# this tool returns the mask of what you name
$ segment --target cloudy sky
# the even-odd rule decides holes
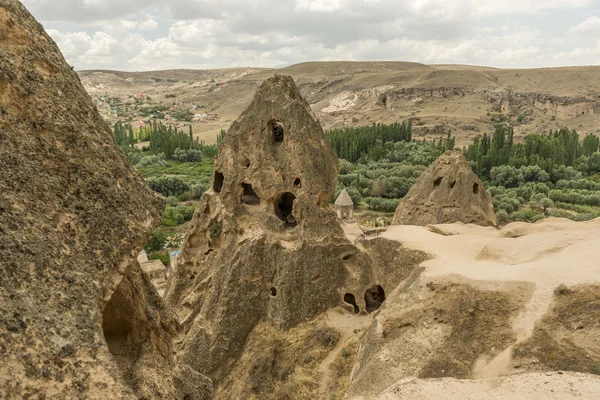
[[[278,67],[305,61],[328,60],[393,60],[429,63],[450,63],[473,64],[500,67],[532,67],[600,64],[600,0],[243,0],[21,0],[42,24],[59,46],[69,63],[77,69],[115,69],[133,71],[179,68],[214,68],[243,66],[264,67]]]

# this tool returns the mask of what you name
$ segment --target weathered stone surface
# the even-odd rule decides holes
[[[394,215],[393,224],[398,225],[424,225],[459,222],[476,224],[485,226],[497,224],[491,197],[469,165],[460,151],[447,151],[434,162],[417,180],[399,204]]]
[[[384,306],[376,316],[361,343],[352,373],[350,386],[344,398],[351,399],[373,399],[396,382],[420,379],[452,377],[459,379],[472,379],[476,361],[482,357],[491,360],[514,342],[515,334],[512,328],[512,321],[530,298],[534,288],[532,284],[517,282],[508,284],[493,282],[480,283],[463,280],[458,283],[444,279],[423,281],[420,271],[415,271],[412,276],[394,289],[389,295]]]
[[[164,309],[148,281],[141,276],[136,256],[155,226],[159,224],[164,202],[148,188],[123,155],[79,81],[77,75],[65,61],[54,43],[18,0],[0,0],[0,379],[0,397],[8,399],[35,398],[58,399],[113,399],[143,396],[150,398],[183,398],[184,385],[173,385],[172,380],[196,381],[194,389],[210,390],[210,382],[199,380],[196,373],[175,366],[170,350],[175,321]],[[121,336],[120,349],[130,365],[125,371],[119,357],[111,354],[103,333],[103,322],[107,331]]]
[[[366,249],[364,254],[347,240],[334,213],[328,209],[327,202],[335,188],[338,166],[337,158],[325,139],[322,129],[290,77],[275,76],[262,84],[249,107],[231,127],[220,147],[212,189],[203,195],[191,224],[191,230],[185,239],[179,265],[169,280],[165,298],[172,305],[183,328],[181,341],[178,351],[182,361],[210,377],[219,385],[230,379],[243,377],[227,377],[243,353],[246,340],[255,327],[262,322],[281,330],[289,329],[335,306],[342,305],[345,293],[354,293],[358,309],[367,310],[364,293],[376,283],[394,286],[407,274],[396,264],[374,267]],[[278,143],[272,128],[274,123],[283,129],[283,141]],[[286,197],[294,202],[280,204]],[[219,391],[226,398],[227,389]]]

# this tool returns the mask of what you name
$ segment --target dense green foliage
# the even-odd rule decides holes
[[[581,141],[577,132],[563,129],[547,134],[529,134],[522,143],[515,143],[512,127],[498,126],[493,134],[476,138],[464,152],[474,171],[479,175],[491,194],[499,222],[520,221],[532,222],[550,215],[558,215],[577,220],[585,220],[600,215],[600,179],[596,182],[586,178],[595,174],[600,177],[600,139],[594,135],[587,135]],[[343,187],[347,189],[355,202],[362,200],[371,210],[393,212],[399,201],[408,191],[425,168],[445,151],[454,148],[455,141],[450,135],[433,142],[409,142],[410,125],[393,124],[328,131],[327,137],[338,154],[347,156],[349,160],[341,158],[339,180],[334,199]]]
[[[128,156],[133,165],[137,165],[141,157],[163,154],[166,159],[171,159],[179,161],[196,162],[202,161],[203,157],[212,158],[218,154],[218,145],[223,139],[225,135],[225,131],[221,131],[217,138],[217,145],[207,145],[203,142],[193,138],[192,126],[190,125],[187,133],[171,125],[165,126],[159,121],[153,120],[137,130],[134,130],[130,124],[124,124],[120,121],[116,122],[113,128],[113,135],[118,144]],[[150,142],[148,148],[144,148],[150,153],[137,156],[140,151],[134,148],[134,143]]]
[[[180,225],[187,221],[191,220],[195,210],[195,206],[170,206],[168,204],[163,214],[162,225],[169,226],[175,226]]]
[[[513,128],[504,126],[497,126],[492,137],[484,134],[482,138],[476,138],[472,144],[468,146],[466,153],[467,159],[472,163],[474,171],[480,176],[489,177],[492,168],[505,165],[518,168],[524,166],[537,166],[551,175],[556,168],[572,167],[580,172],[588,174],[593,174],[600,171],[599,139],[594,135],[588,135],[580,142],[577,132],[564,128],[547,135],[539,134],[529,134],[523,143],[515,143]]]
[[[412,142],[411,124],[396,124],[389,125],[378,124],[366,127],[327,131],[328,139],[338,154],[344,154],[356,162],[340,158],[340,173],[336,190],[332,200],[336,198],[344,187],[347,191],[355,204],[364,201],[371,210],[393,212],[399,201],[408,191],[422,172],[447,149],[453,149],[455,140],[449,135],[434,142]]]
[[[367,153],[373,158],[381,158],[380,150],[382,145],[387,143],[404,142],[411,142],[412,138],[412,127],[410,122],[407,124],[394,123],[390,125],[380,124],[374,124],[371,126],[346,128],[330,130],[326,133],[326,137],[340,159],[341,158],[353,162],[357,161]]]
[[[120,120],[115,123],[113,129],[113,135],[116,141],[119,146],[126,146],[133,147],[136,142],[137,144],[137,139],[134,133],[132,126],[128,124],[124,125]]]
[[[581,142],[578,133],[565,128],[546,134],[529,134],[522,143],[514,143],[512,127],[498,126],[493,135],[475,139],[466,151],[466,155],[474,170],[484,182],[488,182],[488,189],[492,195],[499,221],[520,220],[532,222],[545,216],[559,216],[577,220],[590,219],[600,215],[600,211],[593,208],[600,205],[600,185],[585,178],[600,171],[599,138],[594,135],[586,135]],[[589,207],[584,209],[576,205]]]
[[[164,197],[171,196],[178,196],[185,192],[185,191],[189,190],[189,185],[184,182],[181,178],[174,176],[162,176],[158,177],[151,177],[146,180],[146,182],[151,189],[162,194]]]
[[[164,248],[167,241],[167,233],[162,230],[156,229],[152,234],[148,242],[144,248],[147,254],[158,251],[162,250]]]

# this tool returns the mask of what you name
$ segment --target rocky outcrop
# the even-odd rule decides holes
[[[441,156],[426,170],[422,174],[399,204],[394,215],[393,224],[400,225],[422,225],[461,222],[486,226],[497,224],[491,197],[469,165],[460,151],[448,151]]]
[[[151,191],[122,154],[75,73],[65,61],[54,43],[18,0],[0,0],[0,197],[0,389],[0,397],[8,399],[34,398],[57,399],[86,398],[90,399],[151,398],[202,398],[201,393],[210,392],[210,381],[186,367],[175,365],[171,351],[175,320],[165,309],[148,280],[142,277],[135,258],[154,227],[160,223],[164,201]]]
[[[391,288],[403,278],[405,271],[394,264],[374,267],[367,253],[363,253],[347,240],[334,213],[328,207],[327,202],[335,188],[338,169],[337,157],[327,142],[321,127],[291,78],[277,75],[262,84],[249,107],[232,125],[220,146],[212,187],[200,200],[175,273],[170,278],[165,298],[173,306],[183,330],[178,352],[183,361],[214,379],[223,388],[236,362],[240,360],[248,337],[261,322],[278,330],[287,330],[338,305],[347,305],[351,311],[364,312],[375,310],[384,298],[377,303],[377,289],[366,294],[374,285]]]
[[[375,317],[361,344],[351,376],[351,383],[345,397],[349,399],[367,399],[375,398],[396,382],[445,378],[472,379],[476,363],[482,359],[490,360],[497,356],[517,339],[512,327],[512,322],[520,310],[524,308],[533,291],[533,285],[525,283],[489,283],[483,284],[466,280],[458,282],[445,279],[423,281],[418,272],[389,294],[384,307]]]

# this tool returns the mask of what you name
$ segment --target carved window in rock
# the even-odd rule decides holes
[[[246,183],[242,183],[242,187],[243,191],[241,197],[241,202],[245,204],[252,205],[260,205],[260,199],[259,197],[253,189],[251,184]]]
[[[285,222],[287,227],[294,227],[297,223],[292,213],[293,211],[293,205],[295,200],[295,196],[291,193],[287,192],[281,195],[275,204],[275,213],[281,220]]]
[[[221,172],[217,171],[216,170],[214,174],[213,185],[213,189],[215,193],[220,193],[223,185],[224,180],[224,176]]]
[[[272,143],[276,144],[280,144],[283,143],[284,139],[284,129],[283,124],[275,120],[271,120],[268,124],[268,131],[271,137]]]
[[[365,291],[364,299],[366,304],[366,310],[369,314],[373,312],[380,308],[381,304],[385,301],[385,293],[383,288],[379,285],[374,285]]]

